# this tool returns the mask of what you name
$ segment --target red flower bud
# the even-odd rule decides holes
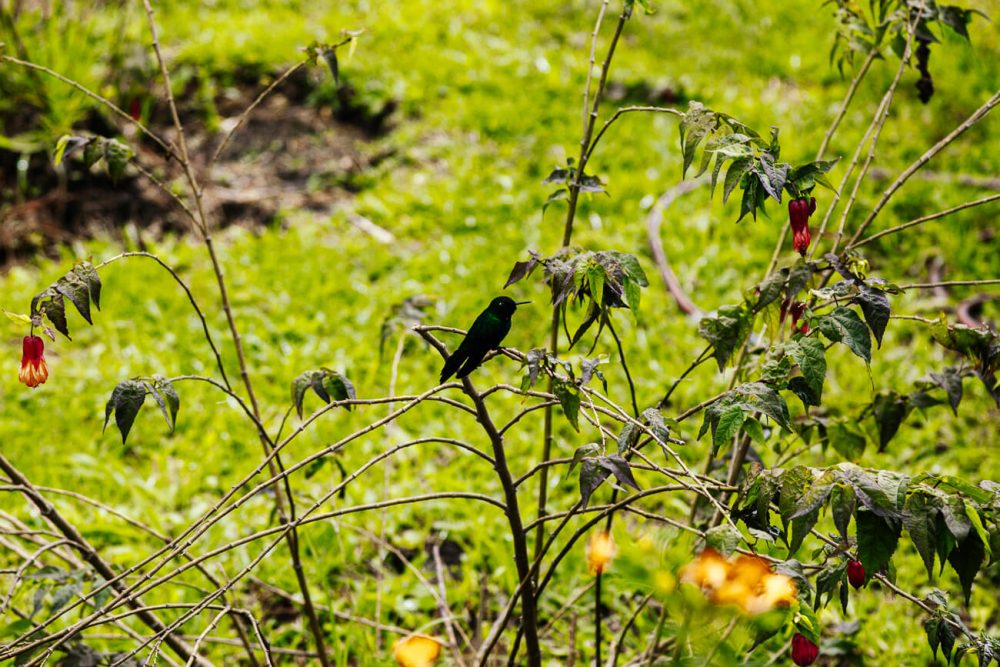
[[[804,667],[812,664],[817,658],[819,653],[819,649],[817,645],[800,633],[796,633],[793,638],[791,644],[791,654],[793,662],[800,667]]]
[[[791,304],[788,310],[791,316],[791,328],[793,333],[797,331],[803,334],[807,333],[809,330],[809,325],[805,322],[798,324],[799,319],[802,317],[806,308],[806,303],[798,301]]]
[[[48,375],[47,365],[44,358],[44,343],[40,337],[30,335],[23,338],[23,351],[19,376],[19,381],[29,387],[34,388],[46,382]]]
[[[788,205],[790,222],[793,233],[793,248],[803,256],[810,245],[811,237],[808,222],[809,216],[816,210],[815,198],[801,198],[790,200]]]
[[[866,577],[866,572],[862,563],[856,560],[851,560],[847,566],[847,577],[849,582],[855,589],[859,589],[864,585]]]

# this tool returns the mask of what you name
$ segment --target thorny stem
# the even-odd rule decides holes
[[[237,355],[241,377],[257,423],[261,422],[259,405],[250,378],[240,333],[235,320],[222,267],[215,250],[204,205],[203,191],[194,173],[188,150],[184,129],[173,94],[170,74],[160,47],[153,10],[150,0],[143,0],[151,36],[152,44],[163,80],[166,97],[177,136],[181,165],[195,201],[204,244],[209,254],[216,278],[222,305]],[[329,667],[330,663],[326,651],[322,627],[314,606],[301,561],[297,531],[292,523],[286,535],[294,572],[303,598],[303,606],[317,650],[322,667]],[[288,478],[284,477],[288,508],[280,492],[275,494],[275,504],[282,523],[289,523],[289,511],[294,522],[295,505]],[[273,448],[273,444],[264,430],[259,430],[262,447],[266,456]],[[268,464],[272,477],[276,476],[281,467],[279,458],[275,456]]]

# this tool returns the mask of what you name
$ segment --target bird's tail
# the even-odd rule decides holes
[[[446,360],[440,376],[440,382],[444,383],[453,375],[458,371],[466,357],[459,349]]]

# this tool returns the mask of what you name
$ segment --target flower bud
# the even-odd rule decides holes
[[[856,560],[851,560],[847,566],[847,577],[850,584],[856,589],[858,589],[864,586],[866,578],[866,572],[862,563]]]
[[[791,644],[791,654],[793,662],[800,667],[805,667],[812,664],[817,659],[819,652],[818,646],[806,637],[800,633],[796,633],[793,638]]]
[[[789,211],[789,218],[793,233],[793,248],[803,256],[804,256],[809,246],[811,239],[810,231],[808,225],[809,216],[816,210],[815,198],[800,197],[789,201],[788,207]]]

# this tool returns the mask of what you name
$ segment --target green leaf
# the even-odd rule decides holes
[[[949,404],[954,413],[957,417],[957,408],[961,401],[963,393],[962,380],[962,376],[960,370],[954,367],[950,367],[943,370],[941,374],[931,373],[929,374],[932,381],[937,385],[944,389],[949,399]]]
[[[134,155],[131,148],[124,144],[113,139],[104,139],[104,156],[112,182],[116,184],[124,174],[127,163]]]
[[[738,159],[733,161],[727,171],[724,182],[723,193],[723,203],[727,202],[730,195],[746,174],[749,173],[753,166],[753,161],[750,159]]]
[[[293,404],[299,417],[303,417],[303,404],[306,391],[311,388],[316,395],[327,404],[336,401],[353,400],[356,396],[354,386],[342,373],[325,368],[306,371],[296,377],[291,386],[291,396]],[[347,404],[346,408],[350,410],[351,406]]]
[[[780,297],[788,280],[789,272],[789,268],[784,268],[775,271],[765,280],[757,286],[757,290],[756,302],[754,306],[754,312],[758,313],[775,301]]]
[[[176,416],[179,410],[180,402],[179,396],[172,384],[164,376],[154,375],[152,383],[146,383],[147,388],[154,398],[158,405],[171,432],[174,431],[176,423]]]
[[[699,335],[706,339],[713,347],[713,355],[717,362],[720,372],[724,369],[733,352],[741,346],[749,335],[753,320],[753,315],[745,303],[738,305],[724,306],[719,308],[717,317],[704,317],[699,324]]]
[[[789,420],[789,414],[786,402],[776,390],[760,382],[753,382],[736,387],[731,394],[747,408],[761,412],[787,431],[792,429]]]
[[[573,383],[558,379],[554,381],[553,392],[559,402],[564,414],[574,430],[579,431],[578,417],[580,405],[580,396],[578,390]]]
[[[88,287],[90,298],[96,308],[100,311],[100,300],[102,283],[94,266],[88,261],[83,261],[72,270]]]
[[[828,472],[814,482],[809,482],[808,486],[804,491],[794,502],[794,510],[788,517],[791,523],[791,537],[789,541],[789,556],[794,555],[818,520],[820,508],[832,492],[834,472]]]
[[[70,340],[65,310],[65,303],[62,295],[56,294],[39,305],[39,310],[52,324],[54,328],[65,336]]]
[[[842,560],[829,563],[816,577],[816,590],[814,604],[814,609],[818,610],[821,606],[825,607],[832,598],[838,584],[842,582],[846,575],[847,561]]]
[[[906,529],[926,568],[929,578],[933,579],[933,573],[935,558],[936,533],[935,528],[938,511],[937,505],[933,498],[920,490],[911,494],[906,500],[903,516],[903,524]]]
[[[617,481],[624,486],[628,486],[637,490],[641,490],[633,476],[630,466],[627,460],[619,454],[613,454],[596,460],[606,469],[613,474]]]
[[[85,145],[83,157],[85,166],[89,169],[100,160],[104,153],[103,139],[99,138],[93,138]]]
[[[740,405],[731,405],[723,411],[713,429],[713,452],[717,452],[723,445],[732,441],[739,431],[744,421],[745,415]]]
[[[356,399],[356,392],[353,384],[346,376],[339,372],[323,368],[323,387],[333,401],[344,401]],[[348,405],[343,406],[349,411],[353,408],[349,403]]]
[[[955,538],[957,542],[962,542],[967,538],[972,527],[972,523],[966,513],[964,501],[960,497],[952,495],[947,497],[941,506],[941,510],[944,521],[949,531]]]
[[[71,271],[53,285],[54,289],[72,302],[82,317],[86,320],[88,324],[93,324],[91,317],[90,304],[90,292],[86,283],[74,272]]]
[[[837,307],[831,312],[819,318],[815,325],[823,335],[833,342],[840,342],[848,346],[853,352],[867,363],[871,362],[871,340],[868,329],[857,314],[851,309],[844,307]]]
[[[583,510],[588,506],[589,500],[593,493],[604,481],[611,474],[611,470],[605,467],[595,458],[587,458],[582,461],[579,480],[580,490],[580,494]]]
[[[625,453],[636,444],[640,431],[639,426],[633,422],[629,422],[624,425],[620,434],[617,439],[618,453]]]
[[[797,508],[797,502],[802,495],[809,487],[813,480],[813,475],[809,467],[798,465],[781,473],[780,484],[780,495],[778,505],[784,529],[787,533],[789,523],[792,515]]]
[[[601,306],[603,302],[605,274],[603,266],[597,265],[591,265],[587,270],[587,279],[592,297],[597,304]]]
[[[890,317],[890,305],[887,295],[880,290],[861,284],[855,300],[860,306],[865,319],[880,348],[884,332]]]
[[[575,466],[588,458],[591,458],[599,456],[601,452],[601,448],[600,444],[591,442],[581,446],[576,449],[569,467],[569,472],[572,472]]]
[[[908,414],[910,407],[906,397],[902,396],[894,391],[878,395],[872,405],[872,414],[879,431],[879,452],[883,451],[895,435]]]
[[[846,460],[856,462],[863,455],[866,444],[866,439],[858,430],[856,426],[846,423],[838,423],[830,426],[827,431],[827,435],[830,446]]]
[[[683,178],[694,159],[697,148],[703,139],[718,128],[718,118],[716,113],[706,108],[699,102],[691,101],[688,110],[684,115],[679,125],[680,141],[683,159],[682,172]]]
[[[865,568],[867,578],[886,569],[897,547],[902,526],[899,522],[884,519],[870,511],[860,509],[856,514],[858,554],[860,560]]]
[[[765,441],[765,437],[762,425],[758,420],[752,417],[747,417],[742,425],[745,433],[754,443],[763,444]]]
[[[707,530],[705,534],[706,545],[722,554],[727,556],[733,553],[738,548],[742,538],[742,534],[729,523],[723,523]]]
[[[985,559],[985,552],[984,545],[977,533],[971,532],[964,540],[960,541],[948,556],[948,561],[958,576],[963,592],[966,605],[970,604],[971,590],[974,579]]]
[[[983,545],[985,553],[987,559],[991,559],[992,551],[989,543],[990,537],[984,525],[978,510],[968,500],[964,500],[964,505],[967,517],[968,517],[975,532],[979,537]]]
[[[122,443],[125,444],[128,435],[136,417],[145,399],[146,393],[146,386],[143,382],[135,380],[127,380],[118,384],[113,391],[105,409],[105,419],[104,428],[106,428],[110,415],[114,412],[117,426],[122,436]]]
[[[856,496],[853,487],[847,484],[837,483],[833,488],[831,492],[829,505],[831,513],[835,526],[843,539],[846,541],[848,536],[848,528],[856,507]]]
[[[825,349],[821,341],[813,337],[803,337],[789,342],[785,346],[786,351],[797,364],[801,373],[801,377],[793,378],[789,385],[790,389],[797,394],[806,406],[821,404],[823,387],[826,371]]]
[[[655,408],[648,408],[641,413],[641,415],[644,421],[656,439],[663,443],[667,443],[670,438],[670,427],[664,419],[659,409]]]

